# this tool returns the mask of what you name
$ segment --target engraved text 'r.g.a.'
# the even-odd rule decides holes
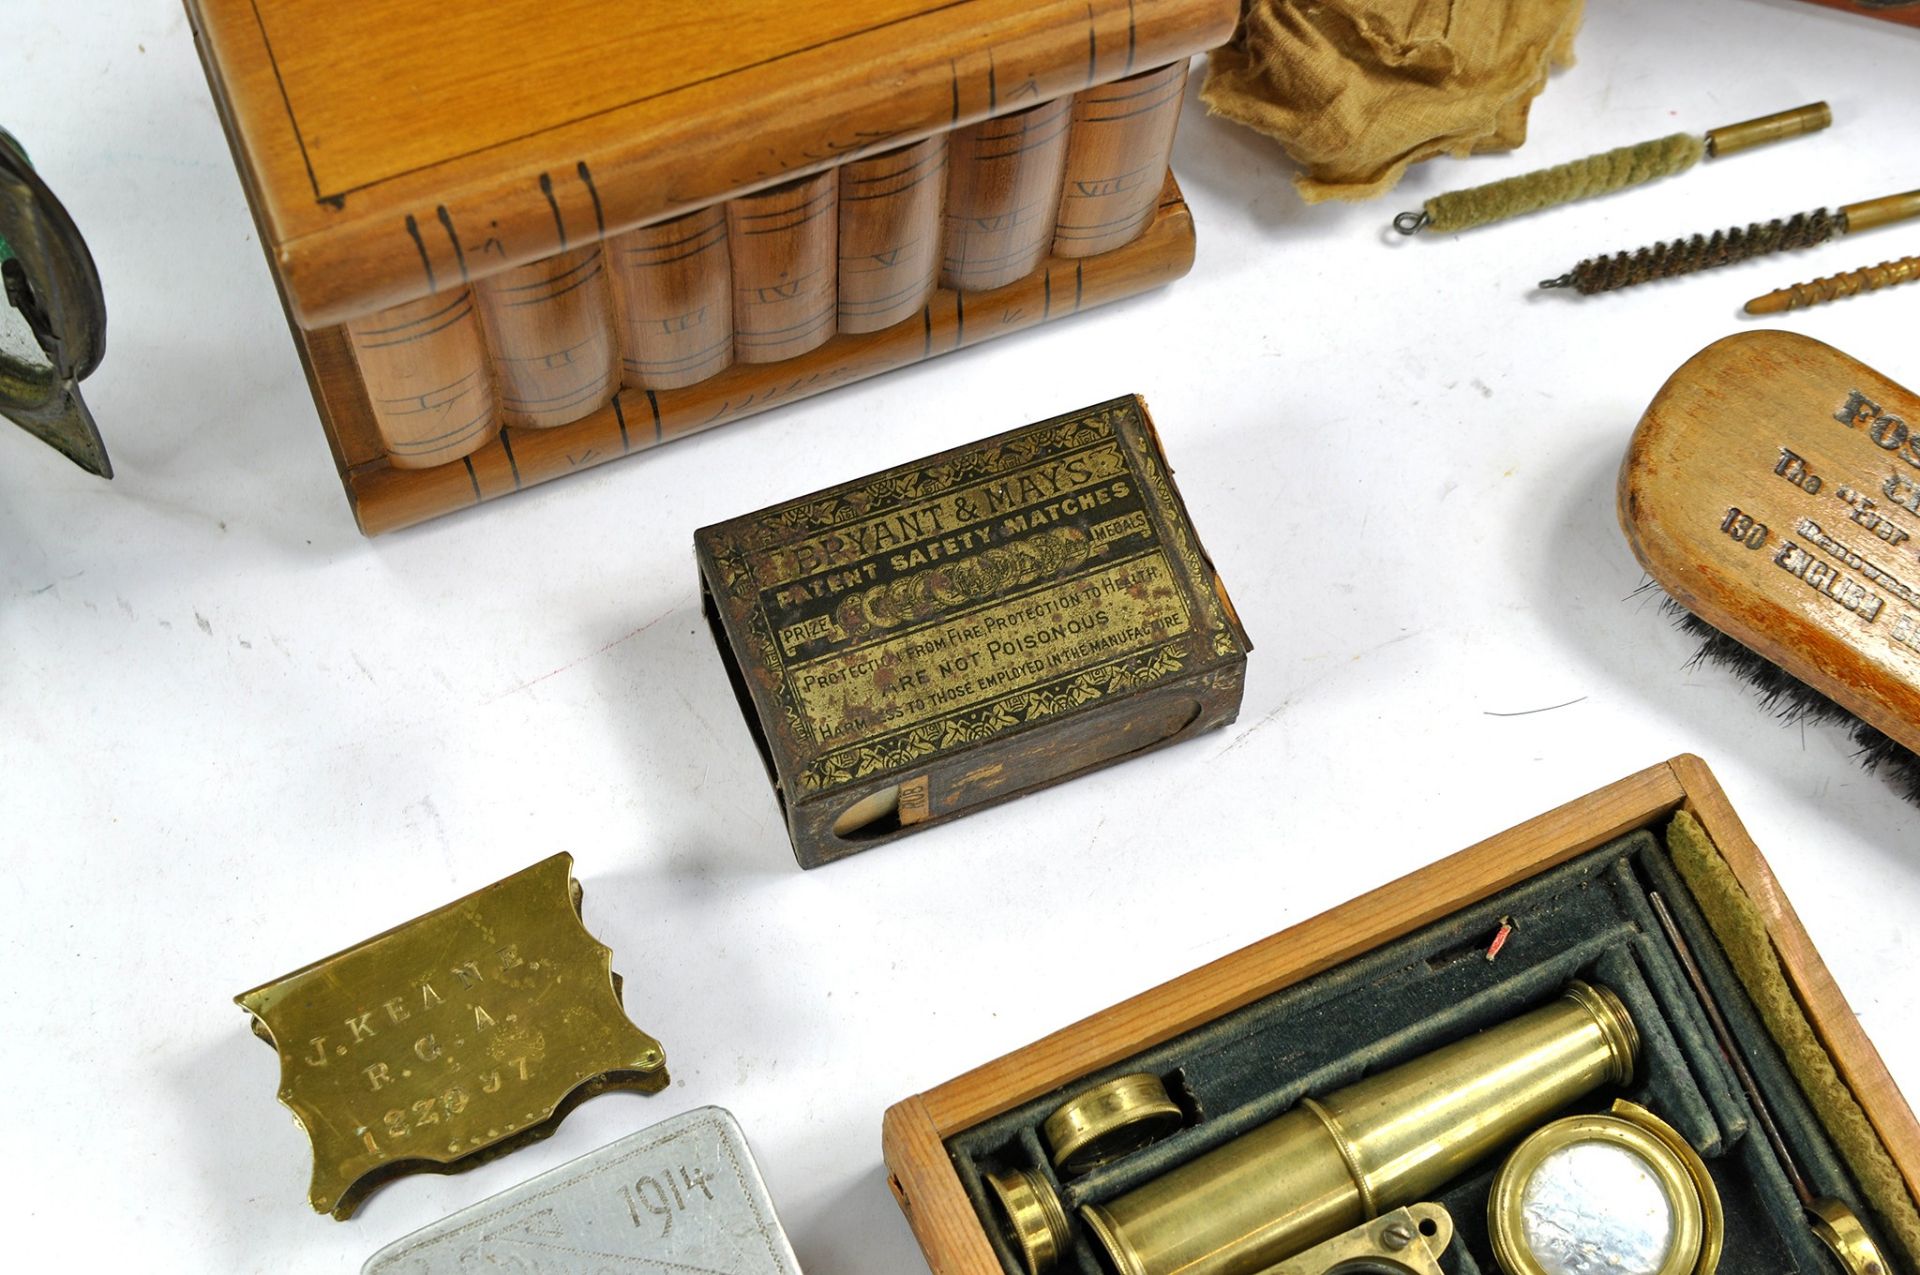
[[[482,960],[469,960],[449,968],[436,987],[433,977],[419,980],[401,994],[386,999],[370,1009],[359,1009],[343,1018],[341,1033],[312,1036],[308,1041],[311,1052],[301,1058],[308,1067],[328,1067],[336,1057],[345,1057],[353,1047],[418,1018],[446,1009],[449,994],[453,996],[455,1009],[470,1019],[476,1033],[494,1027],[495,1019],[479,1001],[466,1001],[462,995],[486,984],[489,974],[494,978],[526,965],[514,944],[503,946]],[[435,1061],[441,1048],[431,1032],[415,1040],[413,1050],[422,1061]]]

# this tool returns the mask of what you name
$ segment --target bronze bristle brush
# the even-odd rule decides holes
[[[1723,339],[1689,360],[1660,390],[1636,429],[1618,480],[1618,515],[1637,560],[1672,601],[1684,630],[1703,640],[1695,661],[1727,664],[1759,690],[1763,707],[1793,722],[1846,724],[1864,765],[1895,782],[1920,805],[1920,397],[1839,351],[1810,338],[1779,331],[1754,331]]]
[[[1840,235],[1874,228],[1920,215],[1920,189],[1848,205],[1831,214],[1824,208],[1786,218],[1655,244],[1635,250],[1586,259],[1565,274],[1539,283],[1542,289],[1572,288],[1585,295],[1621,289],[1657,279],[1675,277],[1783,251],[1816,246]]]

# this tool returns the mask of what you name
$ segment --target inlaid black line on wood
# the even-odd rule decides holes
[[[427,280],[429,292],[437,290],[435,272],[415,217],[410,213],[405,216],[405,226],[418,251]]]
[[[592,398],[607,389],[611,382],[612,371],[595,376],[591,383],[563,390],[557,394],[540,398],[502,394],[502,405],[505,409],[531,414],[543,414],[568,409]]]
[[[733,337],[730,333],[707,347],[668,359],[643,359],[624,355],[622,360],[624,367],[637,373],[683,371],[713,359],[732,345]]]
[[[257,0],[252,0],[251,6],[262,45],[266,52],[287,117],[295,137],[310,184],[318,201],[332,204],[335,208],[344,207],[344,194],[329,196],[322,194],[298,119],[294,112],[291,100]]]
[[[424,391],[393,396],[370,396],[370,402],[376,405],[392,405],[406,403],[418,403],[420,412],[446,406],[464,395],[466,383],[478,379],[482,374],[481,369],[475,369],[447,383]],[[428,401],[438,396],[444,396],[443,401],[436,403]]]
[[[440,450],[454,441],[462,441],[482,433],[493,420],[493,411],[490,405],[467,421],[430,438],[386,443],[387,452],[394,455],[415,455]]]
[[[964,307],[964,293],[955,290],[954,296],[956,315],[956,333],[955,348],[961,347],[964,343],[964,326],[965,322]]]
[[[630,452],[631,448],[627,425],[621,400],[622,394],[616,393],[611,401],[622,443],[622,449],[623,455]]]
[[[977,137],[973,157],[977,161],[1009,158],[1051,143],[1069,128],[1072,116],[1063,99],[1052,116],[1038,123],[1038,128],[1052,127],[1043,133],[1038,132],[1033,121],[1024,116],[1015,117],[1013,127],[1004,132],[984,132]],[[1009,143],[1015,144],[992,150],[982,143]],[[1046,111],[1046,107],[1034,108],[1035,112]]]
[[[929,358],[932,354],[931,342],[932,330],[931,304],[922,307],[921,314],[923,321],[923,358]]]
[[[540,175],[538,184],[550,208],[556,226],[560,250],[565,251],[568,246],[568,239],[563,217],[553,192],[553,185],[550,175],[543,171]]]
[[[584,159],[577,163],[577,175],[589,191],[595,218],[597,237],[604,238],[606,234],[606,229],[602,205],[588,165]]]
[[[1130,100],[1167,88],[1178,76],[1182,64],[1174,63],[1152,72],[1144,73],[1139,77],[1124,77],[1107,85],[1097,94],[1087,94],[1084,99],[1085,104],[1097,104]],[[1139,80],[1137,84],[1127,85],[1130,78]]]
[[[905,167],[867,175],[845,174],[843,184],[852,190],[843,189],[840,195],[840,202],[847,203],[884,198],[912,190],[932,177],[944,174],[947,167],[947,152],[945,147],[937,147]],[[909,179],[905,184],[872,193],[862,193],[861,188]]]
[[[484,499],[472,461],[471,456],[465,456],[460,459],[467,472],[474,495],[475,503],[481,503]]]
[[[1162,93],[1158,99],[1115,114],[1083,114],[1078,122],[1086,125],[1113,123],[1162,110],[1171,102],[1176,101],[1180,95],[1171,84],[1154,86]],[[1102,98],[1088,106],[1095,106],[1124,101],[1122,97]]]
[[[1097,51],[1095,18],[1092,4],[1088,4],[1086,8],[1088,53],[1086,79],[1089,84],[1093,83],[1097,76]]]
[[[917,278],[905,286],[887,294],[869,298],[849,300],[843,297],[838,301],[838,310],[843,317],[875,314],[887,310],[904,298],[920,293],[926,286],[925,278]]]
[[[457,295],[446,305],[428,315],[387,328],[358,330],[354,334],[356,346],[363,349],[381,349],[410,344],[436,334],[458,323],[472,312],[470,292]],[[425,323],[433,323],[431,327],[419,330]],[[368,339],[375,337],[389,338],[378,340]],[[458,313],[448,313],[458,309]]]
[[[663,428],[661,415],[656,394],[651,388],[644,391],[650,407],[654,425],[655,441],[659,443],[663,438]]]
[[[1127,55],[1124,67],[1124,73],[1131,73],[1135,64],[1137,44],[1137,27],[1135,7],[1135,0],[1127,0],[1128,20],[1128,36]]]
[[[498,436],[504,454],[509,463],[514,491],[522,490],[522,483],[516,460],[513,453],[510,438],[511,430],[503,429]]]
[[[831,305],[824,309],[791,324],[775,328],[738,329],[735,334],[736,345],[747,347],[761,347],[780,344],[812,333],[824,326],[832,325],[837,319],[837,309]]]
[[[570,128],[584,121],[610,115],[640,104],[785,61],[801,57],[827,47],[857,40],[896,26],[909,24],[948,10],[965,7],[976,0],[947,0],[941,3],[752,62],[582,114],[557,126],[544,128],[490,142],[460,154],[436,158],[425,164],[388,174],[332,193],[320,195],[310,162],[307,167],[319,201],[343,207],[345,196],[443,164],[470,158],[488,151],[513,145],[558,128]],[[277,60],[260,15],[258,0],[252,0],[252,6],[261,30],[262,41],[277,82],[281,83],[283,100],[287,99]],[[304,159],[307,152],[299,121],[288,99],[288,117]]]
[[[830,185],[801,204],[762,212],[739,215],[740,231],[741,235],[758,235],[778,233],[802,226],[829,211],[836,198],[836,190]],[[757,224],[775,221],[779,224],[761,226]],[[783,217],[791,220],[779,221]]]
[[[676,239],[640,245],[622,244],[622,251],[636,266],[645,267],[668,265],[697,256],[726,240],[726,224],[724,208],[720,208],[716,218]],[[694,245],[671,256],[654,256],[654,254],[680,248],[687,245]]]
[[[582,261],[557,274],[527,283],[498,288],[498,292],[503,295],[533,292],[544,289],[552,289],[535,296],[506,299],[508,307],[521,307],[544,304],[565,295],[589,282],[604,271],[603,253],[596,251]]]
[[[438,220],[446,234],[453,248],[457,264],[463,283],[470,283],[470,280],[462,246],[456,231],[449,211],[445,205],[438,205],[436,211]]]

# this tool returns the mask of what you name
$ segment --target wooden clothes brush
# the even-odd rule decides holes
[[[1832,214],[1824,208],[1786,218],[1655,244],[1638,249],[1584,260],[1567,273],[1540,283],[1542,289],[1572,288],[1585,295],[1619,289],[1662,278],[1674,277],[1731,264],[1771,253],[1815,246],[1835,237],[1920,216],[1920,189],[1847,205]]]
[[[1725,338],[1689,360],[1660,390],[1636,429],[1618,479],[1618,515],[1636,558],[1679,610],[1683,628],[1704,640],[1697,660],[1729,664],[1761,692],[1763,706],[1792,721],[1848,723],[1866,767],[1887,773],[1920,805],[1920,396],[1831,347],[1794,333],[1758,331]]]
[[[1401,213],[1392,224],[1401,234],[1412,235],[1426,228],[1439,233],[1458,232],[1617,191],[1688,171],[1704,158],[1718,157],[1823,130],[1833,122],[1828,103],[1818,102],[1708,131],[1703,137],[1684,132],[1623,147],[1464,190],[1446,192],[1427,200],[1420,211]]]

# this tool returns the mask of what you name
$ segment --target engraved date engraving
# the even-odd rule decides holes
[[[677,1165],[677,1172],[671,1168],[656,1175],[642,1175],[630,1185],[623,1183],[619,1188],[619,1196],[625,1204],[634,1227],[649,1230],[658,1225],[657,1238],[666,1238],[672,1231],[676,1215],[714,1199],[709,1176],[704,1169]]]

